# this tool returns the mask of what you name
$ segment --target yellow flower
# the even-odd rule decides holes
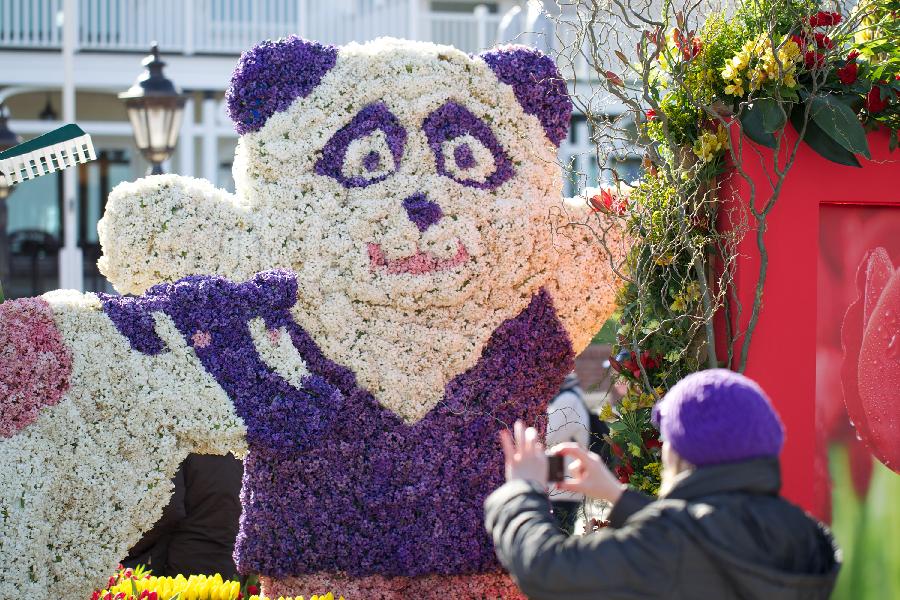
[[[748,66],[751,59],[751,53],[745,50],[737,53],[731,60],[731,65],[734,69],[739,70],[743,70]]]
[[[709,162],[726,149],[729,140],[727,131],[720,124],[716,132],[704,132],[695,142],[693,148],[695,155],[699,157],[703,163]]]
[[[641,394],[639,401],[639,408],[652,408],[656,401],[652,394],[646,393],[648,394]]]
[[[779,58],[783,63],[792,62],[798,59],[801,54],[800,46],[795,41],[788,39],[779,50],[778,53]]]
[[[599,416],[601,420],[609,422],[615,420],[615,415],[613,411],[612,406],[607,402],[603,404],[603,405],[599,413]]]
[[[742,86],[742,79],[735,79],[732,83],[725,87],[724,92],[729,95],[737,97],[743,96],[745,92]]]

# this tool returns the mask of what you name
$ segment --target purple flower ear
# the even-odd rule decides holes
[[[338,48],[304,40],[295,35],[275,41],[264,41],[242,54],[232,76],[231,83],[226,93],[226,99],[229,116],[235,124],[236,131],[241,135],[253,131],[258,131],[275,112],[284,110],[297,98],[306,96],[319,84],[322,78],[336,63]]]
[[[490,66],[500,81],[513,87],[516,97],[526,113],[536,116],[544,127],[548,139],[558,147],[567,134],[572,110],[572,104],[567,92],[566,85],[553,60],[548,56],[534,49],[519,45],[510,45],[495,48],[479,55]]]

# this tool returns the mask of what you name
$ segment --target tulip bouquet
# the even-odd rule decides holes
[[[90,600],[171,600],[175,597],[179,600],[238,600],[246,597],[252,589],[259,590],[252,584],[247,584],[243,588],[238,580],[225,580],[218,574],[211,576],[200,575],[167,577],[152,576],[151,571],[139,566],[135,568],[125,568],[120,565],[115,574],[110,577],[104,589],[94,591]]]
[[[110,577],[105,588],[94,592],[90,600],[244,600],[276,600],[259,594],[259,579],[251,575],[243,584],[236,580],[228,580],[217,574],[211,576],[199,575],[167,577],[157,577],[152,575],[151,571],[139,566],[135,568],[126,568],[120,565],[115,574]],[[332,592],[321,595],[312,595],[309,600],[336,600]],[[287,597],[281,596],[277,600],[305,600],[302,596]],[[342,595],[338,600],[344,600]]]

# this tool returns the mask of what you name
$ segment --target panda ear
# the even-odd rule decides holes
[[[509,45],[494,48],[479,55],[493,71],[500,81],[512,86],[519,103],[526,113],[533,115],[539,119],[549,140],[558,147],[567,134],[572,110],[572,103],[567,92],[565,81],[560,74],[554,61],[548,56],[535,49],[520,45]]]
[[[274,113],[285,110],[296,98],[305,97],[319,84],[323,76],[336,64],[338,48],[291,36],[275,41],[264,41],[242,54],[232,76],[230,86],[226,93],[227,109],[238,133],[242,135],[246,133],[259,130]]]

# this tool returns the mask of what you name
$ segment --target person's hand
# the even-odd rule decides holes
[[[542,487],[546,487],[548,482],[548,461],[545,455],[543,445],[539,442],[536,430],[531,427],[526,428],[523,422],[517,421],[514,426],[514,434],[505,429],[500,432],[500,439],[505,457],[505,472],[507,481],[522,479],[534,482]]]
[[[558,445],[551,449],[551,454],[558,454],[573,460],[568,466],[567,473],[571,478],[556,484],[557,489],[583,494],[589,497],[608,501],[615,504],[627,487],[618,480],[605,464],[599,455],[588,451],[574,443],[566,443]]]

